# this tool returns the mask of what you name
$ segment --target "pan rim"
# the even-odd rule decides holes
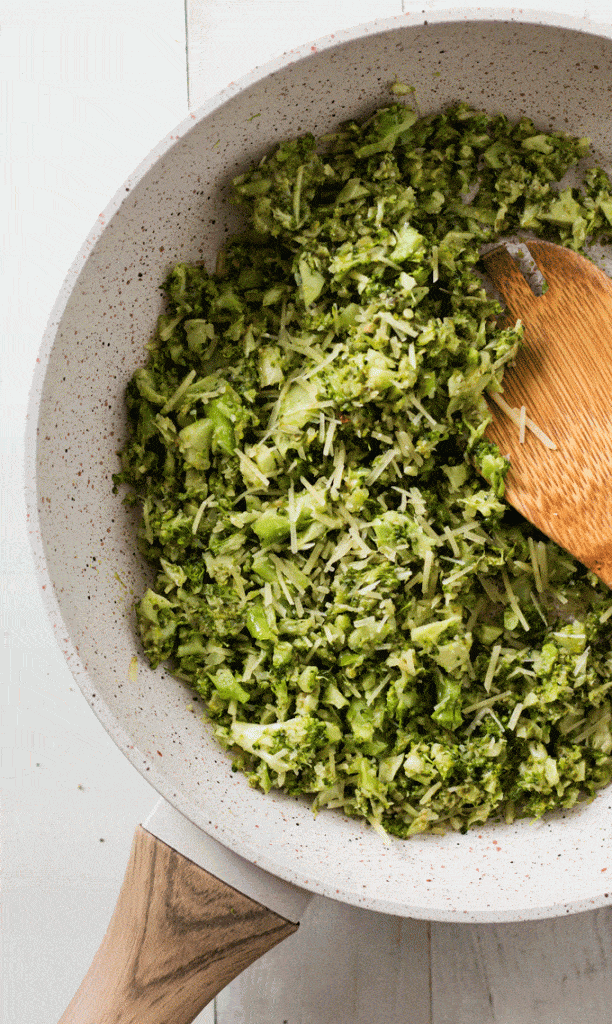
[[[120,187],[97,219],[70,266],[50,315],[40,346],[30,389],[25,432],[25,491],[29,538],[44,606],[58,644],[79,687],[105,729],[135,768],[167,800],[189,819],[194,821],[194,807],[175,789],[147,756],[133,745],[129,735],[109,705],[91,699],[95,686],[75,647],[65,624],[47,565],[43,533],[40,517],[37,472],[37,444],[39,412],[48,362],[67,304],[83,266],[109,221],[118,212],[125,197],[160,159],[202,119],[212,114],[234,96],[290,64],[302,61],[316,51],[320,53],[368,35],[378,35],[403,27],[465,23],[536,24],[590,35],[608,40],[612,39],[612,26],[600,25],[585,19],[538,10],[514,9],[459,8],[448,6],[426,15],[422,12],[405,14],[358,25],[306,43],[264,64],[231,83],[188,115],[156,145]],[[308,877],[304,869],[275,860],[270,852],[264,852],[227,824],[216,825],[209,821],[209,830],[199,820],[197,824],[225,845],[275,875],[324,896],[395,915],[442,921],[500,922],[552,917],[608,905],[612,902],[612,893],[586,900],[550,901],[541,906],[529,905],[517,910],[459,910],[424,906],[337,890],[334,879]]]

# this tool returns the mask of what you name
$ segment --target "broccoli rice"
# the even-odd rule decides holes
[[[612,597],[604,583],[522,519],[503,499],[507,460],[484,435],[491,416],[486,394],[500,394],[504,370],[521,345],[521,325],[504,326],[503,308],[485,289],[479,267],[481,247],[501,236],[534,234],[577,249],[612,233],[612,185],[598,166],[580,170],[580,186],[563,183],[569,168],[585,166],[589,141],[457,105],[430,116],[420,116],[406,97],[321,139],[308,135],[283,143],[232,183],[233,197],[245,212],[245,232],[225,245],[215,269],[181,263],[163,284],[168,305],[126,392],[130,431],[114,481],[141,510],[138,543],[151,568],[151,586],[136,604],[137,625],[145,654],[153,668],[163,662],[201,697],[214,735],[253,786],[307,797],[314,807],[365,819],[380,832],[403,838],[429,830],[464,830],[487,820],[539,815],[591,797],[612,778]]]

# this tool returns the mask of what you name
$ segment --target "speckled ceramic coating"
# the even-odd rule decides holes
[[[458,99],[515,117],[527,114],[543,127],[558,127],[593,138],[596,149],[612,160],[612,32],[562,17],[513,12],[502,15],[467,9],[428,16],[415,14],[346,31],[296,50],[231,86],[176,128],[129,179],[90,233],[66,280],[45,335],[34,380],[29,419],[27,486],[32,542],[54,630],[80,688],[117,745],[159,792],[196,824],[225,844],[268,870],[317,893],[391,914],[454,921],[513,921],[587,909],[612,902],[612,791],[604,791],[591,805],[535,823],[489,825],[466,835],[426,836],[384,844],[373,831],[332,811],[313,818],[308,806],[283,796],[255,792],[231,767],[194,710],[189,691],[162,670],[152,672],[143,661],[134,631],[132,603],[145,583],[146,572],[134,545],[134,521],[112,491],[111,475],[117,468],[116,452],[124,436],[123,387],[141,362],[160,307],[159,284],[175,260],[211,260],[236,219],[226,200],[226,182],[277,141],[304,131],[324,132],[350,116],[362,116],[389,99],[388,84],[396,79],[415,85],[423,113]]]

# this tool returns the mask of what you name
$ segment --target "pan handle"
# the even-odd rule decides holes
[[[299,927],[223,882],[139,826],[135,832],[126,873],[109,926],[89,970],[58,1024],[190,1024],[208,1002],[245,968]]]

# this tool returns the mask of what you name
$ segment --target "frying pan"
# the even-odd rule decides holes
[[[612,30],[562,16],[465,9],[408,15],[343,31],[291,52],[233,84],[180,124],[131,176],[100,217],[75,260],[52,313],[35,372],[29,415],[26,483],[32,543],[50,619],[75,679],[105,728],[131,762],[172,806],[229,850],[283,880],[315,893],[388,914],[445,921],[514,921],[595,908],[612,902],[612,882],[606,883],[612,831],[612,794],[606,789],[591,803],[535,822],[491,823],[465,834],[427,835],[384,843],[373,830],[334,811],[313,816],[307,804],[279,793],[265,795],[250,788],[209,734],[191,691],[161,668],[153,672],[144,661],[134,632],[133,603],[148,581],[148,570],[134,548],[135,517],[111,491],[118,450],[125,435],[124,387],[142,358],[161,306],[159,283],[176,260],[214,262],[215,251],[241,223],[227,196],[228,182],[277,142],[304,132],[324,133],[350,117],[362,117],[391,98],[387,87],[396,79],[416,87],[419,109],[424,114],[457,100],[514,118],[527,115],[544,129],[556,128],[591,137],[595,156],[608,170],[612,165]]]

